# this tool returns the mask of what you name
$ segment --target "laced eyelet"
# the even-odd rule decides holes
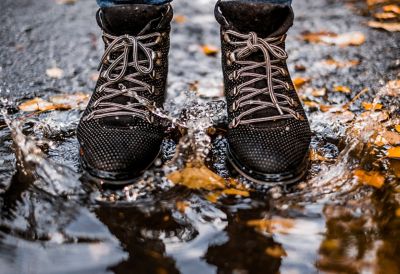
[[[230,74],[228,78],[231,80],[239,80],[237,79],[241,76],[240,75],[236,70],[231,74]]]
[[[291,90],[290,89],[290,87],[289,83],[285,82],[284,86],[287,91]]]
[[[231,110],[232,108],[232,111],[237,111],[237,110],[239,106],[237,103],[238,102],[233,102],[232,106]]]
[[[162,64],[162,60],[161,59],[157,59],[156,61],[156,65],[159,66],[163,65]]]
[[[156,72],[157,71],[153,70],[150,75],[151,78],[154,79],[155,79],[157,75],[156,76]]]
[[[286,70],[282,68],[281,70],[281,74],[284,76],[288,76],[288,74]]]
[[[161,34],[160,36],[158,36],[155,42],[155,44],[157,44],[161,42],[163,37],[162,36]]]
[[[237,96],[239,92],[238,88],[236,86],[232,89],[231,96]]]
[[[232,41],[231,40],[229,36],[225,31],[223,34],[223,37],[224,41],[228,43]]]
[[[151,86],[150,94],[154,94],[155,92],[155,87],[153,86]]]
[[[230,128],[234,128],[238,126],[239,123],[238,122],[236,118],[232,118],[234,119],[232,121],[229,125]]]
[[[152,114],[151,116],[150,112],[149,114],[145,116],[147,121],[150,123],[153,123],[154,122],[154,118]]]

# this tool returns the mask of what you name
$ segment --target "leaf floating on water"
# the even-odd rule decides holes
[[[387,153],[387,157],[396,159],[400,159],[400,146],[396,146],[398,147],[393,147],[388,150]]]
[[[242,190],[241,190],[230,188],[231,189],[226,189],[221,192],[226,195],[240,196],[245,197],[249,197],[250,195],[248,191]]]
[[[385,178],[380,172],[374,171],[366,172],[368,171],[363,170],[359,169],[361,170],[355,170],[353,174],[355,174],[354,175],[360,183],[362,183],[366,185],[372,186],[379,189],[380,188],[384,185],[385,179]]]
[[[278,245],[277,245],[273,247],[269,247],[265,249],[265,253],[270,256],[276,258],[287,257],[287,254],[285,250],[282,246]]]
[[[368,26],[372,28],[383,29],[390,32],[396,32],[400,31],[400,23],[398,22],[383,22],[373,21],[369,21],[368,24]]]
[[[219,48],[215,46],[211,45],[203,45],[201,48],[204,54],[208,56],[214,56],[218,54],[219,50]]]
[[[33,98],[35,99],[30,100],[19,105],[19,109],[26,112],[43,111],[54,110],[55,108],[53,104],[47,101],[40,98]]]
[[[374,104],[376,103],[362,102],[362,105],[365,110],[381,110],[383,107],[383,105],[378,103]]]
[[[48,77],[57,79],[61,79],[63,77],[64,73],[65,72],[61,69],[57,67],[52,67],[54,68],[50,68],[46,70],[46,73]]]
[[[252,227],[262,232],[275,233],[287,234],[289,230],[290,229],[294,227],[294,220],[292,219],[288,219],[280,218],[278,219],[260,219],[250,220],[246,222],[246,226]]]
[[[176,184],[183,185],[190,189],[203,189],[208,190],[225,189],[225,180],[204,166],[198,167],[192,167],[188,166],[182,170],[174,172],[168,175],[167,178]]]
[[[325,44],[341,46],[341,47],[348,46],[358,46],[363,44],[366,40],[365,35],[360,32],[351,32],[342,34],[338,34],[330,32],[316,32],[312,33],[306,33],[302,35],[303,39],[306,41],[314,43],[321,43]]]
[[[343,93],[348,94],[352,93],[351,92],[351,89],[349,87],[345,86],[335,86],[334,89],[334,91]]]

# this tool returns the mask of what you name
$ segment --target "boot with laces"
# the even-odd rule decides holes
[[[228,107],[229,129],[227,134],[228,142],[228,159],[233,168],[242,175],[254,182],[273,185],[280,184],[292,184],[302,179],[307,172],[309,161],[309,147],[311,139],[311,131],[305,113],[290,77],[286,63],[287,55],[285,48],[286,33],[293,23],[293,12],[290,6],[285,5],[243,1],[219,1],[216,6],[215,15],[221,26],[222,60],[225,88],[225,93]]]
[[[101,182],[113,184],[124,184],[129,182],[153,163],[159,154],[164,135],[164,131],[157,118],[149,112],[144,103],[158,107],[162,107],[165,95],[168,69],[168,62],[170,23],[172,16],[172,9],[170,5],[119,5],[100,9],[97,14],[97,21],[103,32],[103,40],[105,44],[105,51],[100,64],[100,76],[95,90],[79,124],[77,134],[80,145],[80,154],[83,167],[91,175],[102,180]]]

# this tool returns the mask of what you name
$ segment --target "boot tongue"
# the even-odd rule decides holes
[[[169,6],[168,4],[162,5],[128,4],[130,5],[116,5],[111,7],[101,8],[98,13],[97,18],[99,26],[104,30],[109,33],[117,36],[126,34],[137,35],[153,20],[154,24],[163,23],[160,21],[171,21],[169,20],[164,20],[163,15],[167,13]]]
[[[265,38],[271,36],[279,36],[285,34],[292,25],[294,18],[293,12],[291,6],[280,4],[266,3],[237,1],[221,1],[218,5],[222,14],[222,18],[216,11],[217,19],[224,26],[235,29],[241,33],[256,32],[260,37]]]

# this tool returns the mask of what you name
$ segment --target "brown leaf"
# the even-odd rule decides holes
[[[26,112],[43,111],[54,110],[55,108],[53,104],[47,101],[40,98],[34,98],[34,99],[27,101],[19,105],[19,109]]]
[[[231,189],[226,189],[222,191],[223,194],[228,195],[236,196],[249,197],[250,195],[248,191],[241,190],[230,188]]]
[[[360,64],[360,61],[356,60],[341,61],[331,58],[323,61],[323,63],[329,66],[333,66],[339,68],[352,67]]]
[[[276,218],[278,219],[256,219],[247,221],[246,224],[247,226],[252,227],[258,230],[263,232],[265,231],[269,233],[281,233],[283,234],[288,232],[288,230],[294,227],[294,220],[292,219]]]
[[[385,94],[389,96],[400,96],[400,79],[398,80],[392,80],[387,83],[383,89],[384,89],[383,91],[384,93],[382,94]]]
[[[176,208],[180,213],[184,214],[186,210],[186,208],[190,205],[187,202],[183,201],[177,201],[176,204]]]
[[[400,31],[400,22],[383,22],[373,21],[369,21],[368,24],[369,27],[374,28],[383,29],[390,32],[396,32]]]
[[[360,183],[362,183],[366,185],[372,186],[379,189],[380,188],[384,185],[385,179],[385,177],[383,175],[376,171],[372,171],[368,172],[364,170],[359,169],[354,171],[354,175]]]
[[[266,254],[272,257],[277,258],[286,257],[287,255],[287,254],[283,247],[279,245],[277,245],[275,246],[266,248],[265,251]]]

